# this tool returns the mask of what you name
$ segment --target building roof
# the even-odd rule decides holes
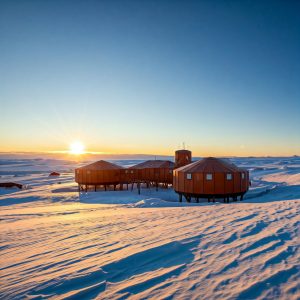
[[[138,164],[131,167],[129,168],[133,169],[137,169],[154,168],[169,168],[173,169],[175,164],[173,162],[166,160],[149,160]]]
[[[182,149],[178,149],[180,150],[176,150],[175,153],[182,153],[180,152],[184,153],[188,152],[191,153],[191,151],[190,150]]]
[[[77,169],[86,170],[115,170],[124,169],[123,167],[116,164],[112,163],[102,160],[95,162],[91,164],[84,166],[83,166]]]
[[[176,169],[176,171],[187,173],[200,172],[206,173],[223,172],[237,172],[244,171],[244,169],[239,168],[235,165],[223,159],[220,159],[212,157],[208,157],[185,166]]]

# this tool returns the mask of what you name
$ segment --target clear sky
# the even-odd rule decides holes
[[[54,1],[0,0],[0,151],[55,151],[66,150],[73,141],[80,140],[88,151],[111,153],[142,153],[171,154],[184,141],[193,154],[201,156],[212,155],[220,156],[235,155],[300,155],[300,1],[90,1]]]

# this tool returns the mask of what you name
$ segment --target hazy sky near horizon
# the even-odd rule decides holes
[[[171,154],[183,140],[195,155],[300,155],[300,1],[78,1],[30,1],[0,0],[0,151],[52,151],[68,149],[70,142],[81,139],[87,150],[109,153],[144,153]]]

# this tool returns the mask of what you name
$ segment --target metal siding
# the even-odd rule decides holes
[[[83,179],[82,181],[85,185],[87,183],[86,170],[83,170],[82,173],[82,179]]]
[[[177,189],[177,174],[175,170],[173,173],[173,186],[176,191]]]
[[[194,173],[193,176],[193,193],[200,194],[202,189],[202,182],[201,178],[202,179],[199,173]]]
[[[95,170],[91,170],[90,173],[90,184],[96,184],[97,180],[96,179],[96,171]]]
[[[185,183],[185,192],[189,193],[193,193],[193,176],[192,174],[192,179],[187,179],[186,177],[186,173],[185,175],[185,179],[184,177]]]
[[[234,175],[232,179],[233,180],[227,180],[226,178],[226,174],[225,176],[225,194],[232,194],[234,191]]]
[[[234,174],[233,172],[234,188],[234,193],[240,193],[242,191],[241,182],[241,173],[239,172],[235,172]]]
[[[210,172],[206,172],[208,173],[204,173],[204,194],[214,194],[214,182],[215,178],[214,173]],[[212,180],[206,180],[206,174],[212,174],[213,176]]]
[[[225,174],[223,173],[219,173],[219,172],[214,174],[215,178],[215,181],[214,179],[215,185],[214,190],[215,194],[224,194],[225,190],[225,184],[224,179],[225,181]]]
[[[183,192],[185,191],[184,188],[185,187],[184,182],[184,173],[180,172],[178,174],[178,183],[179,191]]]

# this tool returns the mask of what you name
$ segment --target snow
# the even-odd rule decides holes
[[[223,203],[208,203],[204,200],[200,203],[179,203],[177,194],[170,188],[158,190],[142,188],[140,196],[135,190],[78,193],[72,170],[78,165],[74,162],[57,160],[12,159],[0,161],[0,181],[14,181],[27,185],[24,189],[0,189],[0,281],[0,299],[64,299],[68,298],[85,299],[97,298],[102,299],[244,299],[300,299],[300,181],[300,159],[296,157],[280,158],[231,158],[232,162],[250,170],[252,185],[243,202]],[[61,172],[61,176],[49,178],[49,171]]]

